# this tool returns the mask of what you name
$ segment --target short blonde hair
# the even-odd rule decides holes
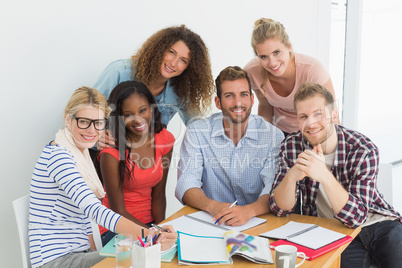
[[[88,87],[83,86],[77,89],[70,98],[65,108],[64,116],[71,115],[75,115],[78,111],[86,106],[92,106],[95,108],[102,110],[105,114],[105,118],[108,118],[111,112],[111,110],[107,103],[105,96],[95,89]]]
[[[329,90],[324,86],[316,83],[308,82],[303,82],[298,89],[295,94],[294,99],[294,107],[296,110],[296,106],[297,102],[302,101],[315,96],[318,95],[324,98],[326,103],[326,104],[332,111],[335,107],[335,101],[333,96]]]

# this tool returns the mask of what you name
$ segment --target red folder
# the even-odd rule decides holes
[[[352,241],[353,237],[349,236],[345,236],[345,237],[327,245],[315,250],[284,240],[278,240],[270,244],[270,248],[273,249],[277,246],[282,245],[292,245],[296,247],[298,252],[301,252],[305,253],[307,261],[308,260],[312,260],[320,256],[341,246]]]

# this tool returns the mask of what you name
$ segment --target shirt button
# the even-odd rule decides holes
[[[172,108],[170,111],[170,114],[174,113],[173,112]]]

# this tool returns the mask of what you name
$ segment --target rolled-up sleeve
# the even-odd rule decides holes
[[[347,190],[349,193],[349,198],[346,204],[339,213],[334,216],[347,226],[351,228],[356,228],[366,221],[375,190],[375,183],[378,170],[378,150],[373,150],[364,157],[359,160],[361,161],[355,161],[350,171],[351,176],[349,177],[350,183]]]

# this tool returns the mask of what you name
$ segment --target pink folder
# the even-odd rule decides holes
[[[345,237],[327,245],[322,247],[315,250],[284,240],[278,240],[270,244],[270,248],[273,249],[277,246],[282,245],[292,245],[296,247],[298,252],[302,252],[305,253],[307,261],[308,260],[312,260],[320,256],[341,246],[352,241],[353,237],[349,236],[345,236]]]

